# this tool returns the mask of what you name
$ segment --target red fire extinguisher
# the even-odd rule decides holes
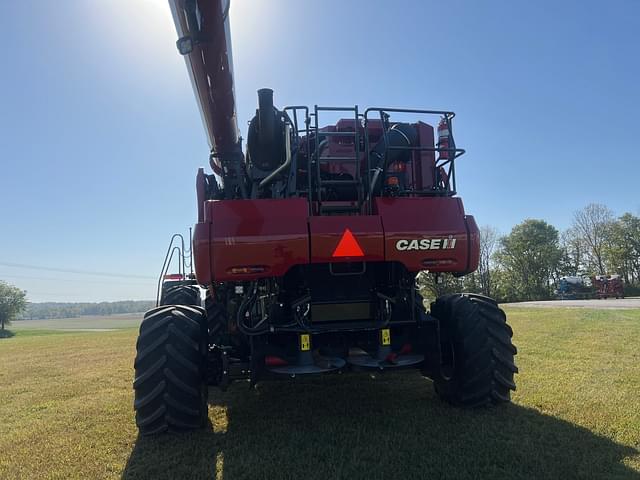
[[[450,134],[448,125],[445,117],[442,117],[440,121],[437,129],[438,133],[438,148],[446,150],[439,150],[439,159],[449,159],[449,153],[446,149],[450,149]]]

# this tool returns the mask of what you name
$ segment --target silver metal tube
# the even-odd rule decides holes
[[[289,167],[292,161],[291,149],[290,134],[290,125],[286,123],[285,128],[285,162],[260,182],[259,187],[262,188],[272,182],[278,175]]]

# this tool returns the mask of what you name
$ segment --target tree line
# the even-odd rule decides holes
[[[15,318],[28,320],[33,319],[46,319],[69,318],[83,316],[90,316],[97,315],[102,316],[118,314],[138,313],[147,311],[155,306],[155,301],[132,301],[101,302],[97,303],[65,303],[59,302],[27,303],[25,309]]]
[[[627,295],[640,294],[640,217],[627,213],[617,217],[606,205],[590,204],[574,213],[572,225],[566,231],[560,231],[546,221],[538,219],[528,219],[513,227],[510,233],[501,237],[495,228],[488,226],[480,227],[480,260],[478,270],[472,274],[459,278],[448,275],[437,276],[424,272],[419,275],[418,282],[427,297],[432,298],[447,293],[463,291],[484,294],[503,302],[552,299],[559,280],[564,276],[576,276],[591,277],[595,275],[618,274],[623,278]]]

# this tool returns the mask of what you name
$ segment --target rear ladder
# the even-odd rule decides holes
[[[322,215],[329,214],[351,214],[360,212],[363,204],[363,187],[361,175],[361,156],[359,127],[360,123],[360,117],[357,106],[351,107],[320,107],[315,105],[313,114],[314,120],[313,128],[315,135],[315,150],[313,158],[315,162],[315,174],[317,190],[317,214]],[[323,111],[328,112],[350,112],[355,120],[354,131],[331,132],[327,131],[320,132],[319,113]],[[326,138],[335,137],[353,137],[354,156],[326,157],[320,157],[320,135]],[[323,180],[321,174],[321,166],[333,162],[354,162],[354,178],[350,180]],[[350,186],[355,186],[357,193],[357,201],[355,206],[350,202],[331,202],[323,198],[323,186]],[[309,191],[312,192],[312,175],[309,174]],[[311,207],[311,215],[316,214]],[[311,202],[314,196],[309,195]]]

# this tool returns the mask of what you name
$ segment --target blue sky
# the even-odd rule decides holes
[[[591,202],[605,203],[617,213],[640,213],[639,121],[640,101],[640,2],[634,0],[557,2],[382,0],[234,0],[230,9],[238,112],[243,131],[255,109],[257,88],[273,87],[277,104],[389,106],[450,109],[456,111],[456,141],[469,152],[457,163],[458,188],[469,214],[505,233],[525,218],[543,218],[562,230],[571,224],[572,212]],[[196,218],[194,179],[197,168],[207,163],[208,149],[182,58],[176,52],[173,26],[164,0],[27,0],[0,2],[1,59],[0,92],[0,277],[27,290],[32,301],[89,301],[151,298],[168,239],[175,230],[185,232]],[[77,272],[117,273],[122,278]]]

